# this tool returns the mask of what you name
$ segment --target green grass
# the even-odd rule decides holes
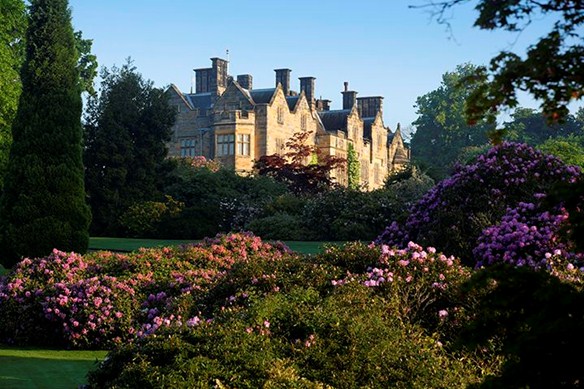
[[[80,385],[87,383],[86,375],[88,371],[94,368],[96,361],[104,358],[107,353],[106,351],[75,351],[32,349],[19,349],[4,347],[0,347],[0,387],[5,389],[14,388],[22,389],[31,388],[45,388],[49,389],[66,388],[76,388]]]
[[[117,238],[103,237],[91,237],[89,246],[90,250],[107,250],[134,251],[143,247],[159,247],[181,245],[179,244],[196,243],[200,241],[196,240],[168,240],[146,239]],[[337,243],[335,242],[315,242],[293,241],[284,242],[293,250],[305,254],[314,254],[322,252],[324,245],[328,243]]]
[[[102,237],[90,237],[89,248],[91,250],[109,250],[132,251],[138,250],[140,248],[173,246],[182,244],[195,243],[200,242],[196,240],[168,240],[146,239],[124,238]]]

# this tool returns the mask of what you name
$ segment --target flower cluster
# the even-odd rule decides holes
[[[403,315],[411,321],[434,319],[440,307],[444,306],[454,285],[458,285],[470,276],[469,270],[461,265],[459,260],[452,256],[447,256],[437,252],[435,248],[429,247],[425,250],[419,245],[410,241],[404,249],[398,249],[383,245],[376,249],[380,250],[377,263],[367,268],[365,272],[359,274],[349,273],[345,278],[331,281],[333,285],[338,286],[353,282],[358,282],[365,286],[378,289],[379,293],[393,302],[392,307],[397,307],[396,314]]]
[[[546,267],[552,252],[563,256],[567,260],[576,261],[580,256],[571,251],[570,245],[561,240],[558,233],[568,218],[568,214],[564,208],[558,207],[550,211],[542,209],[541,202],[536,204],[532,203],[520,202],[516,208],[509,208],[499,223],[485,229],[477,241],[477,245],[473,252],[477,259],[477,267],[489,265],[499,262],[504,262],[519,266],[529,266],[533,268]]]
[[[440,182],[412,207],[410,214],[403,226],[393,223],[377,238],[376,243],[402,246],[411,240],[427,245],[435,246],[440,250],[457,256],[467,263],[472,264],[472,254],[477,239],[485,229],[499,223],[509,207],[514,208],[521,202],[536,202],[536,194],[547,193],[554,184],[560,182],[575,182],[580,174],[579,168],[565,165],[558,159],[552,156],[547,156],[527,145],[505,142],[477,158],[476,162],[466,166],[460,166],[452,176]]]

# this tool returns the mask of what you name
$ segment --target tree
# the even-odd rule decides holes
[[[529,47],[524,58],[514,53],[503,51],[492,59],[488,68],[484,66],[478,68],[467,80],[475,83],[478,87],[469,97],[467,108],[470,123],[475,123],[489,113],[497,112],[503,108],[512,108],[517,106],[517,91],[526,91],[541,102],[542,112],[549,122],[561,121],[569,114],[568,103],[584,98],[584,31],[581,27],[584,22],[584,0],[511,0],[476,0],[478,16],[474,23],[476,27],[489,30],[501,29],[514,32],[524,30],[534,18],[542,16],[552,17],[554,22],[550,32]],[[584,235],[584,180],[580,180],[561,194],[570,214],[570,225],[569,233],[580,249],[584,250],[584,240],[578,238]],[[447,10],[472,0],[451,0],[437,1],[431,0],[425,6],[432,7],[439,22],[448,23]]]
[[[415,162],[423,166],[434,179],[441,179],[447,176],[460,154],[466,147],[483,145],[487,143],[487,131],[493,129],[486,118],[475,126],[469,126],[465,115],[466,101],[473,90],[461,84],[462,80],[475,72],[477,67],[470,64],[458,65],[454,72],[448,72],[443,75],[441,84],[439,88],[417,98],[416,103],[418,117],[414,123],[417,129],[412,138],[411,142],[413,158]]]
[[[286,147],[290,150],[282,155],[277,154],[262,156],[255,163],[254,167],[259,174],[272,177],[278,181],[283,182],[295,193],[314,193],[331,188],[335,184],[330,174],[336,169],[345,168],[346,159],[327,155],[322,155],[317,147],[306,144],[311,131],[295,133],[290,140],[286,142]],[[306,160],[317,155],[317,163],[312,163],[306,164]]]
[[[90,212],[85,200],[85,193],[83,180],[81,112],[82,108],[81,93],[77,63],[78,58],[67,0],[32,0],[30,7],[30,16],[26,42],[26,58],[22,71],[22,92],[12,130],[13,140],[5,182],[5,188],[0,204],[0,251],[4,266],[9,267],[22,257],[47,255],[53,248],[83,252],[88,248]]]
[[[517,142],[527,143],[533,146],[537,146],[554,137],[564,137],[574,135],[582,134],[582,127],[584,123],[580,121],[573,115],[567,115],[561,123],[557,122],[549,123],[541,113],[533,109],[519,107],[511,115],[512,121],[504,123],[504,131],[503,135],[506,139]]]
[[[85,129],[85,149],[86,183],[90,204],[94,215],[92,229],[93,233],[117,233],[120,215],[135,203],[162,199],[161,188],[167,151],[166,143],[170,140],[171,128],[175,119],[175,113],[168,103],[167,97],[162,89],[154,88],[152,82],[144,79],[129,60],[122,68],[104,69],[101,75],[102,81],[99,95],[89,98]]]
[[[561,159],[565,164],[578,166],[582,169],[584,169],[584,136],[577,136],[571,135],[567,137],[555,137],[549,139],[537,147],[544,153],[553,155]]]
[[[20,68],[24,59],[24,46],[27,18],[24,4],[22,0],[0,0],[0,40],[0,76],[0,192],[7,165],[10,146],[12,142],[11,125],[15,115],[21,90],[20,73]]]
[[[543,114],[551,121],[561,120],[569,114],[568,103],[584,98],[584,47],[581,42],[584,37],[581,27],[584,22],[584,0],[549,0],[545,1],[527,0],[477,0],[475,9],[479,12],[474,24],[477,28],[489,30],[501,29],[517,33],[527,28],[532,19],[547,16],[555,20],[549,33],[530,46],[523,58],[515,53],[503,51],[492,59],[488,68],[484,66],[478,67],[475,72],[468,80],[473,81],[479,86],[469,97],[467,111],[471,122],[479,120],[488,112],[498,111],[502,108],[517,107],[517,91],[526,91],[540,101]],[[448,24],[448,10],[472,0],[455,0],[431,1],[425,7],[432,7],[439,22]]]

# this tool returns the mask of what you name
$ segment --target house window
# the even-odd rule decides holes
[[[196,148],[195,139],[191,138],[184,138],[180,140],[180,153],[181,157],[192,157],[196,155],[195,152]]]
[[[248,134],[238,134],[237,137],[237,145],[238,155],[250,156],[250,135]]]
[[[227,134],[223,135],[217,135],[217,153],[216,151],[217,156],[221,156],[234,155],[235,149],[235,138],[234,134]]]
[[[181,105],[179,104],[177,105],[176,106],[176,111],[177,113],[181,113]]]
[[[277,110],[277,120],[280,124],[284,123],[284,118],[283,109],[282,107],[278,107]]]
[[[301,117],[301,128],[302,130],[306,130],[307,126],[307,116],[306,114],[302,114]]]

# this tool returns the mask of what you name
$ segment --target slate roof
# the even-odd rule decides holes
[[[255,104],[269,104],[275,92],[275,88],[269,88],[267,89],[253,89],[249,92]]]
[[[363,138],[371,140],[372,138],[372,125],[375,120],[375,117],[366,117],[368,118],[363,118],[364,125],[363,134]]]
[[[338,110],[322,111],[318,113],[318,114],[326,131],[332,131],[341,130],[345,132],[347,131],[347,118],[351,111],[347,109],[348,110]]]
[[[188,100],[192,107],[199,109],[208,109],[212,107],[211,93],[199,93],[197,94],[185,94],[185,98]]]
[[[293,111],[299,99],[299,96],[287,96],[286,99],[288,106],[290,111]]]

